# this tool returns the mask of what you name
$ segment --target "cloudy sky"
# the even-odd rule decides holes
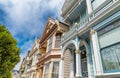
[[[30,50],[34,42],[35,38],[36,37],[40,37],[43,30],[46,22],[48,18],[48,17],[57,18],[61,19],[60,15],[60,11],[64,2],[64,0],[0,0],[0,24],[2,24],[6,26],[12,34],[13,35],[16,40],[17,38],[18,43],[18,47],[22,48],[21,49],[21,54],[20,52],[21,60],[22,62],[22,59],[26,54],[28,50]],[[19,69],[20,62],[19,65],[18,63],[14,69]]]

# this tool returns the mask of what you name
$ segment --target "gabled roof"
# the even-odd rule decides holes
[[[61,31],[62,33],[62,29],[64,33],[67,29],[68,31],[69,26],[66,24],[62,22],[57,19],[53,20],[55,19],[49,18],[48,19],[44,29],[43,33],[40,40],[40,44],[41,46],[43,42],[44,43],[45,40],[49,39],[50,36],[57,31]]]
[[[50,36],[48,35],[52,33],[51,28],[52,30],[54,25],[55,27],[55,20],[51,19],[53,18],[48,18],[48,19],[43,32],[41,37],[40,42],[41,44],[46,38],[44,37],[48,36],[46,37]]]

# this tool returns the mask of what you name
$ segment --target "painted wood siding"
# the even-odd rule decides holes
[[[64,78],[69,78],[70,76],[70,69],[71,59],[71,55],[70,50],[66,50],[64,56]]]

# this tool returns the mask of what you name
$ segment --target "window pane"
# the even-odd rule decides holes
[[[51,50],[52,48],[52,42],[53,38],[52,35],[49,39],[49,43],[48,50]]]
[[[100,48],[101,48],[100,52],[101,50],[101,55],[103,66],[104,72],[116,72],[120,70],[120,57],[119,59],[120,55],[120,35],[119,37],[120,31],[120,27],[118,27],[116,28],[111,30],[107,32],[102,35],[101,35],[97,38],[99,38]]]
[[[88,73],[87,66],[87,58],[86,57],[81,59],[82,72],[82,76],[84,77],[88,77]],[[81,56],[82,56],[82,55],[81,54]]]
[[[61,35],[59,34],[57,34],[56,37],[55,44],[55,48],[60,48],[61,39]]]
[[[53,68],[52,72],[53,70],[52,74],[52,78],[58,78],[59,72],[59,62],[54,62],[53,64]]]
[[[114,45],[107,48],[101,50],[101,54],[103,62],[103,65],[104,71],[108,72],[106,71],[115,71],[120,70],[120,57],[119,59],[120,55],[120,43],[115,45]]]
[[[101,48],[111,45],[115,43],[120,42],[120,35],[119,37],[120,33],[120,27],[117,28],[106,33],[100,36],[99,35],[99,40],[100,46]]]
[[[46,64],[44,75],[44,78],[48,78],[49,70],[49,64],[50,63]]]

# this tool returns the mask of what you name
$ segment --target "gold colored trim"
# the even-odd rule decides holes
[[[95,34],[96,31],[93,29],[91,29],[90,34],[91,35]]]
[[[80,54],[82,52],[80,50],[76,50],[75,52],[76,54]]]
[[[61,57],[61,60],[64,60],[64,57]]]

